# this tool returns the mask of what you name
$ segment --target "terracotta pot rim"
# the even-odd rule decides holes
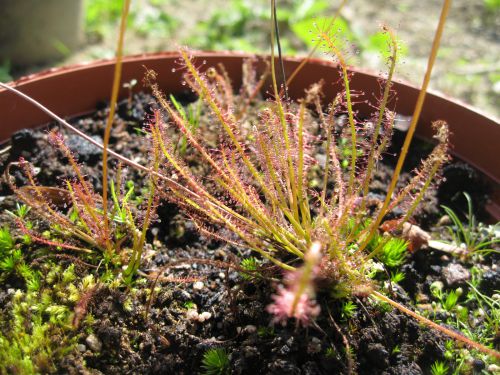
[[[23,76],[7,83],[16,86],[28,81],[32,82],[52,76],[72,71],[76,71],[98,66],[113,65],[117,58],[104,58],[85,62],[66,65],[45,69],[41,71]],[[221,51],[199,50],[192,50],[193,55],[197,58],[224,56],[234,56],[242,58],[256,57],[260,59],[269,59],[271,55],[226,50]],[[428,89],[427,93],[434,96],[442,98],[448,101],[463,107],[470,111],[494,121],[500,125],[500,119],[493,115],[485,112],[474,106],[454,97],[448,95],[437,90]],[[140,61],[165,57],[176,57],[180,56],[179,51],[162,51],[148,53],[125,55],[122,62]],[[365,74],[379,79],[381,75],[368,68],[353,66],[349,66],[349,71]],[[311,64],[330,66],[338,66],[335,62],[325,59],[314,57],[309,59]],[[396,77],[395,82],[419,91],[418,86],[402,78]],[[302,61],[306,56],[285,56],[284,59],[288,61]],[[0,87],[0,92],[4,91]]]

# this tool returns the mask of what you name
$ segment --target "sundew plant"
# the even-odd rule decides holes
[[[163,94],[155,82],[156,72],[147,70],[145,81],[152,89],[160,108],[148,119],[146,128],[150,151],[151,166],[140,165],[108,149],[110,119],[102,146],[80,132],[85,139],[103,148],[103,193],[95,210],[106,234],[111,230],[115,212],[108,197],[107,166],[108,154],[149,175],[151,193],[139,228],[131,221],[129,229],[134,232],[133,252],[123,278],[129,281],[140,266],[144,237],[158,197],[176,203],[204,234],[238,247],[250,249],[265,260],[283,271],[283,285],[272,298],[274,302],[267,308],[277,323],[293,318],[305,326],[321,312],[314,296],[318,288],[328,289],[335,298],[355,296],[375,296],[447,335],[494,356],[500,354],[417,314],[385,296],[371,278],[372,259],[381,254],[391,236],[373,242],[386,215],[398,206],[404,212],[392,225],[397,231],[409,220],[431,184],[439,180],[439,170],[448,159],[449,135],[447,125],[441,121],[434,122],[436,145],[405,187],[395,189],[421,111],[450,3],[445,0],[430,55],[427,69],[409,129],[384,201],[374,205],[369,198],[369,190],[377,165],[390,143],[395,114],[387,108],[392,94],[392,81],[398,58],[398,43],[391,29],[384,27],[390,41],[387,75],[381,81],[381,93],[372,93],[378,98],[371,104],[373,112],[363,119],[355,112],[359,95],[350,88],[351,76],[341,40],[328,28],[316,28],[317,46],[323,48],[337,63],[342,89],[331,103],[323,103],[321,82],[311,86],[300,100],[293,102],[288,97],[287,86],[294,84],[291,77],[287,84],[279,58],[275,58],[275,42],[281,57],[276,18],[276,3],[271,0],[271,47],[270,70],[272,95],[263,106],[256,108],[256,98],[265,84],[266,74],[258,76],[251,61],[244,66],[244,84],[238,95],[234,95],[231,83],[223,67],[207,68],[183,48],[179,50],[179,69],[183,69],[185,83],[202,101],[206,117],[203,121],[210,123],[212,134],[203,131],[203,122],[194,127],[178,105]],[[123,12],[110,117],[112,120],[120,78],[125,12]],[[102,250],[116,251],[111,238],[103,237]],[[345,168],[341,164],[339,153],[341,148],[349,150]],[[201,176],[189,167],[192,159],[204,168]],[[71,130],[75,129],[39,104],[34,103]],[[258,111],[258,120],[248,121],[248,111]],[[179,138],[184,140],[183,152],[178,152]],[[80,180],[78,185],[68,185],[68,191],[84,184]],[[76,207],[83,205],[71,195]],[[317,185],[310,183],[315,179],[321,182]],[[279,85],[278,70],[283,85]]]
[[[148,71],[145,78],[167,117],[156,116],[159,121],[151,126],[153,152],[160,150],[167,162],[162,173],[180,183],[161,190],[164,197],[180,206],[203,233],[239,247],[249,248],[284,271],[286,287],[281,288],[268,309],[278,322],[293,317],[305,325],[320,312],[314,300],[315,286],[326,286],[335,297],[375,295],[388,302],[369,278],[371,260],[382,251],[390,236],[378,241],[376,247],[369,247],[384,217],[397,206],[405,213],[392,225],[398,230],[410,219],[429,186],[437,179],[440,168],[448,159],[449,134],[447,125],[440,120],[433,124],[437,145],[416,171],[408,184],[397,191],[395,187],[419,116],[449,4],[445,2],[429,63],[429,67],[410,128],[384,202],[374,208],[369,201],[369,187],[377,164],[390,143],[395,115],[387,107],[391,92],[391,83],[397,60],[398,46],[392,31],[384,26],[390,41],[389,69],[371,116],[360,119],[355,112],[356,95],[350,88],[351,77],[342,45],[330,31],[317,28],[318,42],[337,62],[343,89],[331,103],[321,103],[321,83],[311,86],[302,100],[289,102],[286,85],[279,87],[274,47],[277,30],[275,4],[272,0],[271,71],[273,96],[258,111],[258,121],[248,123],[244,117],[251,99],[252,88],[262,86],[254,73],[242,80],[251,87],[242,87],[238,101],[233,95],[231,85],[223,68],[201,71],[187,49],[180,49],[180,65],[184,72],[185,84],[202,100],[210,117],[210,124],[218,127],[215,143],[199,130],[194,129],[155,84],[156,72]],[[187,139],[191,151],[206,168],[204,177],[194,173],[183,158],[175,152],[177,136],[172,136],[172,129]],[[347,138],[350,159],[348,169],[341,168],[338,151],[341,138]],[[322,146],[325,158],[324,166],[320,164],[314,152],[318,144]],[[313,173],[319,174],[322,183],[319,189],[309,186]],[[442,331],[475,346],[468,340],[441,327]],[[341,114],[347,114],[347,123],[339,125],[337,121]]]

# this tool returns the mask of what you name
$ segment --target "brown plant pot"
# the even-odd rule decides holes
[[[428,93],[417,129],[417,137],[432,140],[431,121],[444,120],[448,122],[452,133],[451,142],[453,146],[452,152],[454,156],[468,163],[484,174],[491,181],[494,190],[487,208],[488,213],[496,220],[500,220],[500,170],[498,149],[500,137],[500,124],[495,120],[466,105],[434,93]],[[54,69],[22,78],[13,83],[16,88],[34,98],[59,115],[69,117],[94,111],[97,102],[109,99],[113,77],[114,60],[107,60]],[[182,84],[183,69],[178,64],[178,52],[165,52],[163,53],[132,56],[124,58],[122,82],[127,82],[133,79],[141,80],[147,67],[158,72],[158,84],[167,93],[177,93],[186,89]],[[50,118],[32,105],[10,92],[0,89],[0,142],[9,138],[11,134],[20,129],[37,127],[50,121]],[[324,60],[314,59],[308,62],[289,88],[289,94],[294,99],[303,97],[305,89],[322,79],[326,82],[324,86],[325,100],[332,100],[341,87],[338,71],[335,64]],[[236,88],[241,84],[241,72],[242,60],[251,56],[241,53],[217,52],[196,52],[194,56],[201,69],[223,63]],[[362,92],[357,109],[361,115],[370,113],[372,109],[364,103],[365,99],[371,101],[380,92],[379,77],[360,69],[352,68],[351,88]],[[419,89],[407,83],[397,82],[393,85],[397,99],[392,101],[389,106],[399,114],[408,116],[412,114]],[[285,69],[289,75],[301,61],[297,58],[285,58]],[[120,95],[126,96],[129,92],[123,87]],[[265,66],[263,59],[259,59],[261,68]]]

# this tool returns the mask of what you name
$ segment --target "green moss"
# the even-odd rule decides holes
[[[75,349],[78,337],[74,332],[71,324],[74,306],[79,299],[83,290],[93,284],[88,276],[79,286],[75,286],[76,277],[73,264],[66,268],[49,262],[41,265],[40,270],[35,270],[23,262],[16,266],[16,273],[25,280],[25,287],[14,292],[9,302],[5,304],[0,319],[0,373],[30,374],[49,373],[55,372],[57,363],[67,354]]]

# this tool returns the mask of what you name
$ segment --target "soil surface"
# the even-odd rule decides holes
[[[287,326],[273,325],[265,307],[270,303],[275,284],[265,279],[246,280],[237,270],[214,265],[213,260],[231,263],[250,255],[247,251],[204,237],[172,204],[162,204],[158,210],[158,217],[148,234],[148,251],[140,269],[143,274],[181,260],[186,261],[168,269],[168,275],[183,282],[158,282],[150,308],[150,284],[142,276],[132,290],[101,283],[88,296],[87,314],[93,316],[68,333],[77,344],[55,364],[58,373],[81,374],[191,374],[202,372],[202,358],[209,348],[223,348],[229,357],[231,374],[395,374],[418,374],[429,373],[431,365],[437,361],[444,361],[447,337],[421,326],[412,318],[398,311],[376,303],[371,298],[353,298],[357,308],[349,319],[343,314],[342,301],[333,300],[325,293],[318,296],[322,311],[315,324],[307,328],[296,327],[291,321]],[[495,264],[499,258],[493,255],[476,259],[460,259],[438,251],[425,248],[410,255],[401,269],[405,274],[404,281],[392,285],[392,298],[406,305],[413,306],[417,298],[421,305],[430,303],[430,285],[438,280],[448,287],[468,289],[467,277],[450,280],[443,270],[458,266],[468,271],[473,265],[488,277],[480,284],[481,291],[489,295],[499,288],[500,276]],[[430,191],[426,202],[415,218],[415,222],[436,237],[445,231],[437,225],[442,216],[439,204],[464,206],[456,200],[460,192],[466,190],[473,196],[475,209],[480,213],[487,189],[480,184],[481,178],[468,167],[458,162],[447,165],[444,175],[449,178],[439,189]],[[22,156],[39,169],[37,179],[41,185],[55,186],[64,177],[72,174],[67,162],[48,144],[46,130],[22,130],[13,136],[10,151],[1,155],[0,173],[10,161],[16,161]],[[121,103],[114,124],[110,145],[112,149],[143,164],[147,162],[146,142],[140,132],[145,114],[150,112],[153,99],[147,94],[134,95],[133,108],[127,108],[127,102]],[[101,170],[99,150],[62,129],[69,147],[77,153],[83,171],[99,191]],[[94,114],[73,121],[79,128],[101,140],[108,109],[102,104]],[[23,287],[19,277],[9,277],[0,287],[2,315],[8,318],[13,297],[9,290]],[[372,186],[373,195],[384,194],[391,173],[393,161],[386,159]],[[16,199],[6,184],[1,184],[1,223],[13,223],[4,210],[14,210]],[[407,171],[412,169],[429,147],[415,141]],[[26,258],[37,268],[35,259],[52,254],[34,244]],[[77,276],[82,278],[89,274],[99,275],[103,271],[77,263]],[[66,267],[72,263],[71,259],[57,258],[57,262]],[[26,183],[25,178],[19,173],[15,175],[18,186]],[[404,135],[399,132],[394,139],[394,151]],[[129,178],[141,180],[140,173],[130,171]],[[272,267],[266,270],[270,274],[280,272]],[[4,322],[1,327],[4,335],[8,329]],[[478,357],[476,365],[480,367],[485,365]],[[444,317],[430,314],[434,320]]]

